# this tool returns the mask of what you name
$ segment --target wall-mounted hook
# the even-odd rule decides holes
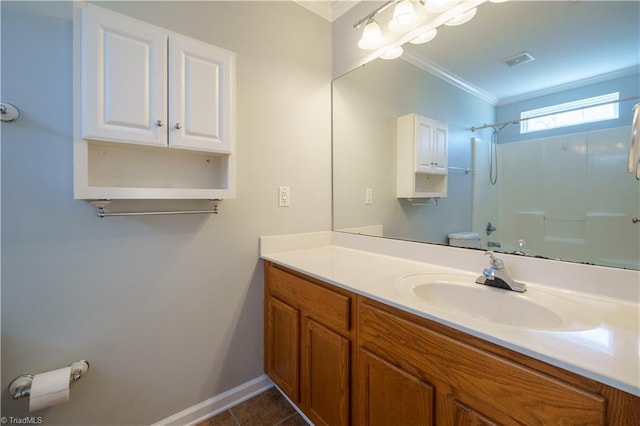
[[[2,102],[0,105],[0,115],[1,121],[5,122],[9,122],[16,121],[20,114],[18,108],[13,105],[9,103]]]

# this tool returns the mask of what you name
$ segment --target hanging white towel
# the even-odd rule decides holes
[[[635,174],[637,180],[640,180],[640,104],[636,104],[633,109],[633,117],[631,137],[631,142],[629,151],[628,166],[628,172]]]

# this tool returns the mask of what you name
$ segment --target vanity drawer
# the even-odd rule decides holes
[[[267,295],[275,297],[285,302],[291,306],[305,313],[305,315],[337,331],[349,332],[351,328],[351,316],[353,296],[336,288],[329,288],[325,285],[310,278],[301,276],[294,272],[273,264],[268,264],[266,269]]]

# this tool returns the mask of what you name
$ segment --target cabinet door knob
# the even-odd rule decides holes
[[[159,127],[163,127],[164,124],[162,120],[157,120],[156,124],[158,128]]]
[[[182,125],[180,123],[176,123],[175,125],[175,129],[179,129],[178,130],[182,128]]]

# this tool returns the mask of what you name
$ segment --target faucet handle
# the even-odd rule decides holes
[[[497,270],[504,269],[504,262],[500,259],[496,257],[495,256],[493,251],[490,250],[485,252],[485,256],[486,255],[490,257],[490,263],[492,267],[493,268]]]

